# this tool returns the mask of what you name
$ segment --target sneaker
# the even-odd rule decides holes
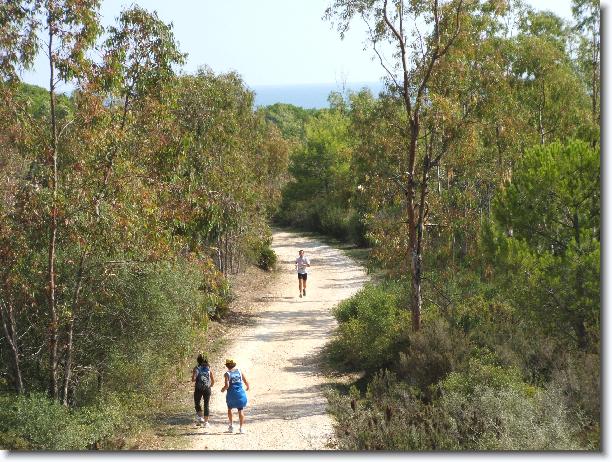
[[[303,289],[303,295],[305,298],[306,294],[306,289]]]
[[[230,425],[228,427],[228,432],[232,433],[233,431],[233,427],[234,426]]]
[[[241,426],[239,429],[239,433],[242,434],[246,434],[246,430],[244,430]]]
[[[210,426],[209,422],[204,422],[204,428],[210,428]]]
[[[301,294],[300,292],[299,297],[302,298],[302,293]]]

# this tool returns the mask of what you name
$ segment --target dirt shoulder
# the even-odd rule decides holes
[[[184,395],[185,412],[168,418],[166,423],[169,437],[163,448],[202,450],[317,450],[334,448],[332,419],[326,412],[326,400],[322,391],[331,381],[318,370],[317,354],[329,339],[336,325],[330,309],[339,302],[349,297],[361,288],[368,278],[364,269],[340,251],[312,237],[304,237],[297,233],[282,231],[275,231],[272,245],[278,256],[278,270],[272,273],[263,273],[253,270],[232,280],[237,296],[232,305],[231,323],[212,327],[210,333],[223,339],[218,352],[211,360],[216,381],[211,399],[211,428],[195,427],[191,387],[186,386]],[[247,392],[249,403],[245,411],[247,434],[228,433],[225,394],[221,393],[224,357],[232,357],[250,382],[251,390]],[[299,248],[304,249],[311,262],[308,279],[306,297],[299,298],[294,263]]]

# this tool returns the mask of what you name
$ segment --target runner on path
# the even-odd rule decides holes
[[[192,376],[192,382],[195,382],[194,393],[194,401],[196,413],[196,421],[199,423],[203,423],[205,428],[209,428],[209,421],[210,408],[209,406],[211,394],[211,388],[214,384],[214,377],[207,360],[202,354],[199,354],[197,358],[198,365],[193,369]],[[203,397],[204,404],[204,410],[202,413],[202,407],[200,403]]]
[[[299,297],[306,296],[307,272],[307,267],[311,266],[308,258],[304,256],[304,250],[299,250],[299,256],[296,260],[295,264],[298,275],[299,293]]]
[[[225,365],[229,369],[224,375],[225,379],[225,384],[221,391],[222,392],[227,390],[226,401],[228,409],[228,419],[229,421],[228,432],[233,433],[233,422],[232,409],[238,409],[240,427],[239,428],[239,433],[246,433],[243,427],[245,418],[243,409],[247,406],[247,397],[242,384],[244,382],[247,392],[249,389],[249,384],[247,378],[236,367],[236,362],[232,359],[226,359]]]

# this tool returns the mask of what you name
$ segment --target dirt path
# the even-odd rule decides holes
[[[313,239],[302,237],[298,234],[281,231],[275,233],[272,246],[277,253],[280,275],[257,296],[257,320],[253,325],[230,331],[234,337],[224,356],[233,357],[250,382],[252,388],[248,393],[249,404],[246,410],[246,435],[227,433],[225,395],[219,392],[222,385],[222,357],[213,363],[217,381],[211,399],[211,428],[206,429],[190,424],[190,431],[183,434],[189,437],[188,449],[235,450],[310,450],[329,449],[333,434],[331,417],[326,414],[326,400],[322,392],[327,379],[318,373],[315,355],[327,341],[336,324],[331,312],[333,305],[357,292],[367,279],[364,269],[337,250]],[[304,249],[311,262],[306,298],[299,298],[294,263],[299,248]]]

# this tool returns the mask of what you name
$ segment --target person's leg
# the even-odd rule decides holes
[[[303,294],[305,297],[306,293],[307,276],[307,274],[306,273],[303,278]]]
[[[228,416],[229,426],[231,427],[233,426],[233,422],[232,409],[230,408],[228,408]]]
[[[206,423],[208,422],[209,418],[210,411],[209,402],[210,404],[211,391],[210,387],[209,387],[204,390],[203,396],[204,400],[204,419]]]
[[[302,294],[303,280],[301,276],[302,275],[298,275],[299,293],[301,298]]]
[[[195,391],[194,389],[194,400],[195,410],[198,417],[202,417],[202,408],[200,403],[202,396],[201,392],[196,389]]]
[[[243,409],[238,409],[239,420],[240,424],[240,428],[242,428],[244,423],[245,418]]]

